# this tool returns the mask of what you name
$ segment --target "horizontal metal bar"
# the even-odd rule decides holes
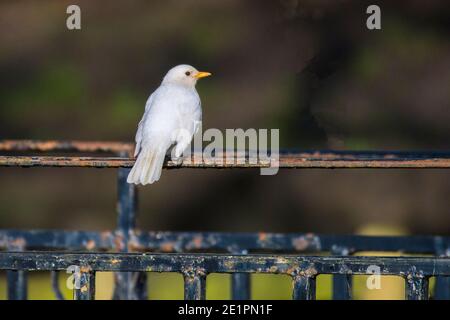
[[[35,167],[84,167],[107,168],[132,167],[134,163],[132,159],[108,157],[105,158],[101,157],[62,157],[40,156],[0,156],[0,166]]]
[[[284,151],[280,152],[279,166],[283,168],[450,168],[450,152],[430,151],[410,151],[406,152],[392,151],[333,151],[327,150],[315,151]],[[64,141],[2,140],[0,144],[0,151],[5,152],[21,151],[26,152],[54,152],[99,153],[132,154],[134,147],[134,143],[89,141]],[[93,167],[131,167],[134,163],[134,158],[89,157],[18,156],[0,156],[0,166],[16,166]],[[181,164],[166,160],[165,167],[170,168],[188,167],[193,168],[197,167],[206,168],[232,168],[269,167],[268,160],[260,161],[255,164],[251,164],[247,162],[231,164],[206,163],[202,158],[201,153],[195,153],[192,157],[190,162],[185,161]],[[224,159],[236,159],[236,155],[230,152],[226,152],[220,156]],[[244,160],[242,156],[238,156],[240,160]]]
[[[69,141],[45,140],[0,140],[0,151],[49,152],[71,152],[80,153],[84,152],[95,153],[128,153],[134,150],[134,143],[103,141],[79,141],[75,140]],[[446,151],[350,151],[340,150],[336,151],[330,150],[307,150],[303,151],[291,149],[292,150],[281,150],[281,154],[286,158],[302,156],[300,157],[311,160],[395,160],[399,161],[404,160],[415,160],[450,159],[450,152]]]
[[[119,153],[124,152],[131,153],[134,149],[134,144],[130,143],[116,142],[84,141],[63,141],[49,140],[45,141],[33,140],[0,140],[0,151],[13,151],[36,152],[82,152],[105,153]]]
[[[440,275],[446,276],[450,275],[450,257],[439,258],[425,257],[386,257],[364,256],[346,256],[342,257],[328,256],[261,255],[195,254],[148,254],[126,253],[83,253],[27,252],[0,252],[0,270],[66,270],[70,266],[77,266],[94,271],[118,271],[129,272],[133,271],[156,272],[179,272],[184,273],[187,267],[196,270],[202,270],[206,273],[231,273],[240,272],[286,274],[294,276],[303,272],[310,276],[321,274],[371,274],[368,268],[374,265],[379,266],[381,275],[407,275],[413,270],[426,277]]]
[[[15,230],[8,229],[4,230],[0,230],[0,248],[7,249],[10,244],[19,243],[27,249],[40,249],[42,250],[49,249],[82,250],[102,250],[113,249],[121,245],[121,238],[116,239],[116,235],[110,231],[102,232],[50,230]]]
[[[377,236],[331,235],[292,233],[231,233],[209,232],[147,232],[136,230],[131,234],[130,243],[130,249],[141,251],[185,252],[191,250],[216,250],[230,253],[245,250],[255,251],[260,250],[299,252],[323,252],[334,251],[336,247],[345,247],[351,253],[362,251],[386,251],[421,254],[436,254],[436,247],[450,247],[450,237],[430,236]],[[124,246],[123,235],[116,232],[106,231],[102,232],[43,230],[0,230],[0,248],[6,249],[15,244],[23,245],[27,249],[39,249],[43,250],[54,249],[77,250],[104,250],[119,249]]]
[[[325,169],[366,168],[391,169],[413,168],[417,169],[424,168],[450,168],[450,158],[415,159],[415,158],[382,159],[366,159],[355,157],[354,159],[326,158],[313,158],[311,154],[296,154],[292,155],[280,156],[279,163],[279,168],[320,168]],[[133,167],[135,159],[130,158],[106,157],[63,157],[41,156],[0,156],[0,166],[13,167],[82,167],[105,168]],[[266,160],[255,163],[249,163],[240,157],[238,160],[232,155],[229,157],[235,159],[235,163],[220,163],[206,162],[202,160],[201,155],[195,154],[190,160],[179,163],[169,160],[164,163],[165,168],[244,168],[268,168],[270,164]]]

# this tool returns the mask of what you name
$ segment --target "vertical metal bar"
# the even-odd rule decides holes
[[[88,276],[89,278],[89,296],[91,300],[95,300],[96,286],[96,281],[95,272],[89,272]]]
[[[333,276],[333,299],[336,300],[351,300],[352,298],[352,276],[350,275],[343,275],[339,274],[338,276],[337,274]]]
[[[95,272],[80,272],[79,275],[79,287],[74,289],[74,300],[95,300]]]
[[[27,271],[20,271],[12,270],[7,272],[7,295],[9,300],[27,300],[27,279],[28,281]],[[22,251],[25,249],[23,244],[19,244],[13,243],[15,244],[8,245],[8,251]]]
[[[450,300],[450,277],[446,276],[438,276],[437,278],[436,276],[435,292],[434,299],[439,300]]]
[[[293,292],[292,296],[294,300],[316,300],[316,278],[312,276],[302,275],[295,275],[293,278]]]
[[[232,273],[231,276],[231,300],[250,300],[250,287],[251,275],[248,273]],[[231,253],[236,254],[246,254],[249,252],[246,250],[238,250]]]
[[[184,281],[184,300],[206,300],[206,273],[199,271],[193,271],[183,273]]]
[[[118,230],[124,232],[123,236],[125,240],[129,240],[129,231],[132,231],[136,226],[136,217],[137,191],[135,185],[127,183],[127,179],[128,175],[131,170],[130,168],[119,168],[118,171]]]
[[[442,276],[436,276],[435,288],[434,293],[434,299],[439,300],[450,300],[450,277]],[[446,245],[441,237],[435,237],[435,252],[436,256],[450,256],[450,248],[446,248]]]
[[[125,252],[129,251],[130,238],[136,226],[137,189],[134,185],[126,183],[127,177],[131,169],[127,168],[118,168],[118,222],[117,239],[116,243],[120,244],[119,247],[120,251]],[[115,287],[113,297],[113,299],[124,300],[146,300],[148,296],[147,291],[147,276],[145,272],[117,272],[115,275]]]
[[[352,279],[351,275],[341,274],[334,274],[333,277],[333,300],[348,300],[352,299]],[[344,256],[349,256],[349,249],[342,247],[333,247],[331,254],[335,255]]]
[[[406,278],[406,300],[428,300],[428,292],[429,284],[428,277],[418,274],[409,274]]]
[[[250,298],[250,274],[248,273],[235,273],[231,274],[231,294],[232,300],[249,300]]]
[[[27,271],[7,271],[8,297],[9,300],[27,300]]]
[[[146,300],[148,296],[147,293],[147,276],[145,272],[116,272],[115,275],[115,287],[113,297],[114,300]]]
[[[65,300],[64,296],[61,291],[59,285],[59,271],[52,271],[51,274],[51,279],[52,289],[54,293],[57,300]]]

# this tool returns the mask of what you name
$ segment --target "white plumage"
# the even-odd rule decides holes
[[[194,67],[187,65],[178,65],[170,70],[164,78],[159,88],[154,91],[147,100],[143,117],[139,123],[136,138],[135,156],[137,159],[127,178],[127,183],[142,184],[150,184],[159,180],[167,151],[174,146],[174,157],[180,157],[189,145],[201,121],[202,115],[201,102],[195,87],[197,79],[211,75],[210,73],[197,71]]]

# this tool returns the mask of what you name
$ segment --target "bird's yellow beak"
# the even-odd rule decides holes
[[[207,72],[197,72],[194,76],[194,78],[198,79],[206,77],[211,76],[211,73]]]

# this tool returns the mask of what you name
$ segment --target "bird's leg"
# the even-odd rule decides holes
[[[183,154],[186,149],[189,146],[190,142],[186,143],[186,141],[179,141],[173,149],[172,148],[171,157],[172,161],[176,163],[177,164],[181,164],[183,160]]]

